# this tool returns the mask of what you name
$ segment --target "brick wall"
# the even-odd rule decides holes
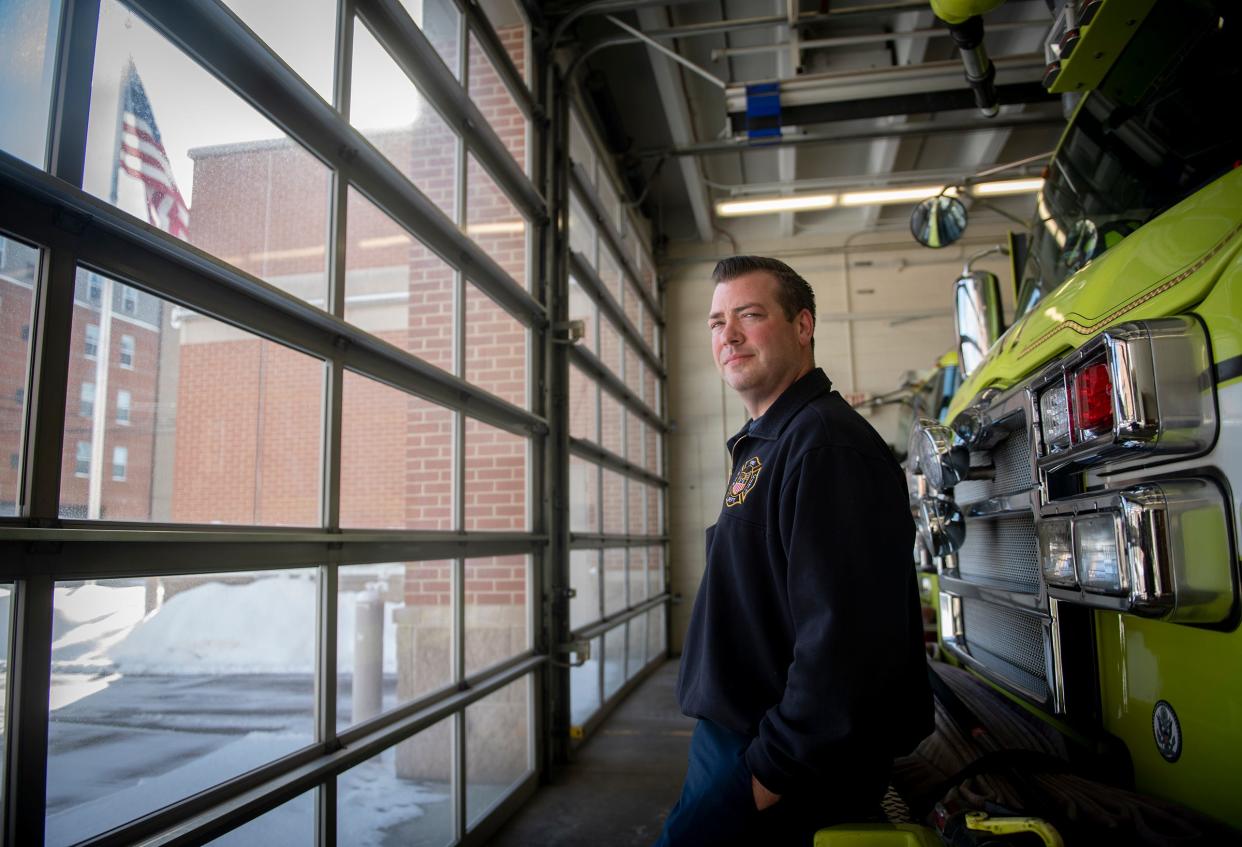
[[[272,342],[246,337],[183,344],[180,351],[180,377],[177,388],[176,447],[173,480],[172,519],[176,522],[318,526],[319,522],[323,367],[322,362]]]
[[[103,351],[101,339],[96,357],[86,358],[87,326],[100,327],[100,306],[88,304],[85,272],[79,271],[76,288],[81,296],[74,300],[61,474],[60,513],[64,517],[87,518],[89,506],[89,476],[77,474],[77,443],[91,443],[94,416],[83,416],[82,387],[86,382],[95,386],[94,413],[105,415],[102,468],[90,468],[90,473],[102,472],[99,518],[106,520],[150,520],[154,458],[156,391],[156,365],[159,353],[159,332],[150,322],[132,320],[114,308],[109,349]],[[117,423],[116,406],[120,390],[131,392],[129,424]],[[114,479],[114,448],[123,447],[128,452],[124,479]],[[132,367],[121,367],[121,342],[125,335],[134,339]],[[99,383],[98,356],[106,356],[107,370],[106,391]],[[154,321],[162,320],[162,311],[156,308]],[[120,298],[120,285],[115,285],[117,302]]]
[[[0,515],[15,515],[19,481],[15,458],[20,465],[19,451],[27,399],[25,393],[27,363],[30,349],[32,289],[34,274],[33,255],[30,263],[12,261],[17,257],[6,256],[7,262],[0,269]],[[10,242],[6,246],[9,255],[24,249]]]

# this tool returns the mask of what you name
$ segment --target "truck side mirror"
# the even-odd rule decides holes
[[[999,279],[995,274],[985,271],[971,271],[962,275],[955,284],[954,301],[955,320],[958,336],[958,353],[963,378],[969,376],[976,368],[1003,331],[1002,305]]]
[[[956,198],[944,194],[928,198],[919,203],[912,212],[910,225],[913,238],[924,246],[935,248],[947,246],[959,240],[967,225],[967,212],[963,203]]]

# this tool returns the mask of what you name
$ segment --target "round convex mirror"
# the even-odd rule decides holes
[[[911,231],[915,239],[921,244],[928,247],[939,248],[952,244],[960,238],[967,224],[967,212],[963,203],[957,198],[945,195],[939,195],[920,202],[915,208],[911,217]]]

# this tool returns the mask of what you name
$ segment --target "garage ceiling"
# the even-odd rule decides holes
[[[660,234],[673,240],[790,239],[806,232],[854,232],[908,220],[910,204],[833,209],[738,218],[718,218],[713,204],[726,199],[867,187],[954,183],[1000,164],[1027,159],[1052,150],[1063,126],[1061,103],[1042,92],[1043,43],[1053,19],[1045,2],[1014,0],[985,17],[985,47],[997,67],[1001,109],[992,120],[982,117],[966,84],[957,48],[925,2],[853,0],[701,0],[660,4],[613,1],[544,9],[552,25],[574,10],[579,16],[564,28],[562,57],[571,59],[591,50],[579,72],[591,119],[622,165],[632,200],[638,198]],[[745,85],[780,81],[780,138],[749,139],[745,130]],[[971,209],[975,217],[1028,216],[1031,195],[991,200],[989,209]],[[626,26],[642,32],[695,68],[690,68],[626,32]],[[1037,175],[1043,166],[1036,161],[1003,176]]]

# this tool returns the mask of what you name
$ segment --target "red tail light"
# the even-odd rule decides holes
[[[1111,376],[1106,361],[1100,360],[1087,365],[1073,376],[1072,411],[1076,443],[1087,440],[1112,429],[1114,417]]]

